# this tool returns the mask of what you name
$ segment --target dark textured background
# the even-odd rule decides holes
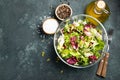
[[[46,35],[42,32],[39,34],[36,32],[37,26],[40,26],[41,22],[45,19],[49,17],[55,17],[54,14],[54,10],[58,4],[59,4],[66,1],[63,0],[0,0],[0,80],[119,80],[120,74],[120,22],[120,1],[118,0],[105,0],[109,6],[111,10],[111,14],[109,18],[105,23],[104,25],[106,29],[113,28],[114,30],[113,38],[112,42],[110,46],[110,51],[109,49],[110,55],[109,62],[108,66],[107,77],[103,78],[96,76],[96,72],[98,64],[95,65],[89,68],[83,69],[75,69],[70,67],[66,65],[60,61],[56,62],[56,58],[57,56],[54,50],[53,43],[53,35]],[[84,13],[85,8],[88,3],[92,1],[93,0],[68,0],[73,10],[73,15]],[[43,58],[41,55],[42,52],[45,52],[45,56]],[[47,59],[51,59],[48,62]]]

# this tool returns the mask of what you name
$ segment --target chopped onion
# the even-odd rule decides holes
[[[87,36],[91,36],[92,35],[91,32],[84,30],[84,32]]]

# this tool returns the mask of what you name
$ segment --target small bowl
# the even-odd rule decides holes
[[[72,14],[73,12],[71,7],[67,4],[61,4],[59,5],[58,5],[55,11],[55,14],[58,19],[63,21],[64,20],[69,17],[73,15]],[[60,10],[60,8],[61,8],[61,9]]]
[[[42,27],[44,32],[47,34],[54,34],[56,31],[59,25],[58,21],[56,19],[52,18],[47,18],[47,19],[43,21]]]
[[[69,18],[63,21],[62,21],[57,30],[55,34],[54,35],[54,48],[58,57],[59,57],[61,61],[62,61],[69,66],[75,68],[86,68],[94,65],[100,61],[103,57],[105,55],[105,51],[106,53],[108,49],[108,38],[106,30],[100,21],[99,21],[95,18],[91,16],[84,14],[79,14],[81,15],[77,15]],[[63,36],[63,33],[61,32],[66,24],[67,21],[67,25],[69,21],[70,24],[74,22],[75,21],[83,20],[87,19],[93,22],[90,23],[95,22],[97,23],[100,24],[95,27],[98,28],[102,31],[102,40],[103,40],[105,44],[103,50],[100,51],[100,55],[98,59],[94,62],[84,66],[82,65],[73,65],[68,63],[60,54],[57,48],[59,41],[58,43],[60,36]],[[64,46],[63,47],[64,49]]]

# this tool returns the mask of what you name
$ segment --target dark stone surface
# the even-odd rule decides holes
[[[103,78],[96,76],[96,72],[98,64],[95,65],[89,68],[83,69],[75,69],[65,65],[62,61],[56,62],[56,58],[57,56],[54,50],[53,43],[53,35],[47,35],[41,32],[39,35],[37,32],[37,26],[40,26],[41,22],[48,17],[55,17],[54,14],[54,8],[59,4],[66,1],[62,0],[0,0],[0,80],[119,80],[120,72],[120,43],[119,45],[120,39],[120,10],[119,12],[120,6],[120,1],[118,0],[105,0],[108,4],[111,10],[111,14],[109,18],[104,24],[105,28],[108,30],[109,28],[113,28],[114,30],[113,38],[112,43],[111,42],[109,53],[110,51],[109,65],[108,63],[107,77]],[[84,13],[85,8],[88,3],[92,1],[93,0],[68,0],[73,10],[73,15]],[[43,51],[45,52],[45,56],[44,57],[40,56]],[[51,59],[48,62],[47,59]]]

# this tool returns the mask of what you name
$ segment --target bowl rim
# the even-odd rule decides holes
[[[58,27],[58,28],[55,33],[54,36],[54,41],[53,39],[54,43],[53,41],[54,45],[54,48],[57,55],[60,59],[60,60],[69,66],[75,68],[87,68],[92,66],[99,62],[104,56],[107,51],[108,53],[109,48],[108,41],[108,37],[107,32],[105,28],[101,22],[97,19],[96,18],[86,14],[77,14],[79,15],[75,15],[68,18],[62,21]],[[105,33],[106,41],[106,45],[103,47],[107,50],[101,53],[101,57],[96,61],[93,63],[89,65],[84,66],[80,66],[72,65],[68,63],[61,57],[57,51],[56,46],[55,48],[56,44],[55,46],[56,36],[56,34],[58,30],[61,25],[62,23],[63,25],[63,22],[67,20],[73,18],[79,16],[81,16],[86,17],[86,16],[91,18],[98,22],[98,23],[102,28]]]

